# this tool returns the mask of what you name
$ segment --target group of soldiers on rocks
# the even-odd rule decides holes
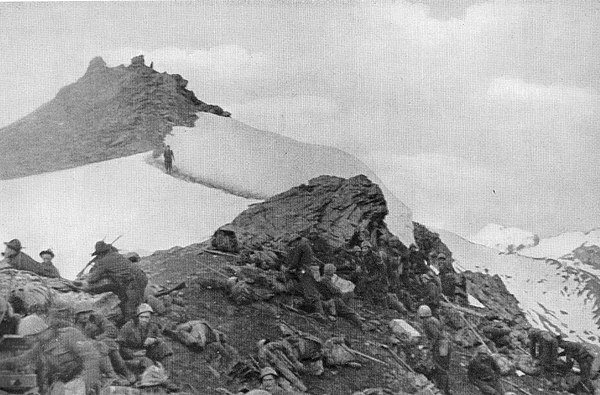
[[[193,351],[211,350],[232,360],[226,370],[233,376],[242,376],[245,367],[235,349],[227,343],[226,336],[204,320],[181,322],[165,330],[159,323],[146,291],[148,284],[148,277],[137,264],[123,255],[111,244],[99,240],[94,247],[92,266],[87,276],[72,282],[73,286],[91,295],[111,292],[118,297],[121,314],[117,317],[107,317],[88,303],[71,306],[58,305],[46,313],[17,310],[11,301],[0,297],[0,336],[18,335],[26,340],[29,350],[18,355],[6,355],[0,345],[0,371],[25,371],[36,375],[40,394],[46,394],[68,385],[81,386],[81,394],[97,394],[108,385],[122,386],[143,385],[147,377],[152,383],[152,374],[166,376],[159,383],[169,391],[177,391],[179,386],[165,378],[172,367],[173,351],[163,334],[181,343]],[[456,342],[448,315],[448,308],[468,306],[465,279],[455,271],[449,253],[437,251],[428,255],[412,244],[408,249],[394,239],[380,244],[375,240],[363,240],[348,248],[351,253],[335,264],[322,262],[314,251],[320,247],[313,238],[293,235],[288,241],[284,265],[278,270],[293,285],[281,287],[282,292],[299,295],[302,303],[293,310],[307,315],[326,325],[342,317],[363,331],[372,331],[369,321],[359,314],[367,306],[376,307],[408,319],[416,315],[416,324],[426,342],[431,369],[421,371],[445,395],[453,394],[450,388],[450,369]],[[568,374],[576,362],[580,372],[578,381],[570,381],[569,390],[576,393],[594,393],[595,357],[583,344],[572,342],[546,331],[529,328],[527,333],[518,336],[508,320],[495,316],[486,316],[475,326],[468,326],[480,340],[471,344],[475,351],[468,364],[468,380],[484,394],[506,394],[501,377],[507,373],[503,362],[529,347],[531,373],[526,366],[517,366],[527,373],[540,374],[553,383]],[[327,366],[343,365],[361,367],[359,355],[368,356],[351,349],[345,337],[335,337],[325,340],[301,331],[282,323],[280,339],[262,339],[256,345],[257,364],[252,366],[260,380],[260,387],[238,393],[288,395],[307,394],[307,387],[301,379],[303,375],[321,375]],[[29,271],[48,278],[61,277],[52,263],[52,250],[41,251],[42,264],[23,253],[20,241],[15,239],[5,243],[4,260],[14,269]],[[244,289],[242,280],[229,283],[233,289]],[[352,292],[344,292],[339,285],[344,282],[352,285]],[[223,394],[233,394],[221,388]]]
[[[141,375],[152,365],[165,369],[169,358],[173,353],[153,319],[153,308],[144,301],[147,276],[139,267],[119,253],[112,245],[100,241],[95,244],[93,266],[86,281],[73,281],[74,285],[91,294],[107,292],[113,292],[120,300],[121,319],[112,321],[94,308],[92,304],[82,303],[76,306],[56,306],[48,312],[26,311],[16,312],[10,301],[0,296],[0,337],[17,335],[27,340],[28,350],[23,354],[5,357],[0,346],[0,371],[30,371],[36,374],[38,391],[42,394],[57,394],[67,386],[74,386],[71,393],[90,394],[99,394],[102,387],[110,384],[128,386],[140,381]],[[38,263],[21,251],[22,247],[20,241],[15,239],[7,242],[4,254],[7,263],[14,269],[28,271],[50,278],[59,277],[58,272],[51,262]],[[165,382],[163,386],[173,389],[177,387],[174,383]],[[41,255],[54,255],[49,251],[43,251]]]

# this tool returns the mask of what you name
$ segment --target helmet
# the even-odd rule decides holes
[[[234,277],[229,277],[227,280],[227,285],[229,289],[232,289],[235,284],[237,283],[238,279],[237,277],[233,276]]]
[[[483,345],[478,346],[476,350],[477,352],[477,354],[489,354],[489,350],[487,346],[482,344]]]
[[[139,305],[137,309],[137,314],[135,315],[139,316],[139,315],[147,312],[154,313],[154,311],[151,306],[145,303],[143,303]]]
[[[336,269],[335,265],[329,263],[325,265],[323,270],[325,275],[331,275],[335,274],[336,270]]]
[[[446,259],[446,255],[443,253],[439,253],[437,257],[439,259]]]
[[[21,336],[26,336],[39,334],[49,328],[45,321],[40,317],[34,314],[25,317],[21,319],[18,325],[17,334]]]
[[[260,379],[264,378],[266,376],[271,375],[275,377],[278,377],[278,375],[276,371],[272,368],[270,367],[266,367],[260,370]]]
[[[95,311],[92,305],[90,303],[84,302],[85,303],[81,303],[74,311],[74,313],[75,315],[87,312]]]
[[[420,305],[417,312],[417,316],[420,318],[424,318],[431,317],[432,315],[432,313],[430,307],[426,305]]]

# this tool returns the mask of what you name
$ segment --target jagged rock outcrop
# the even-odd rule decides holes
[[[233,222],[218,229],[212,240],[213,248],[225,251],[269,249],[281,250],[293,235],[305,235],[312,239],[316,253],[329,255],[336,251],[347,249],[364,241],[368,241],[375,247],[394,245],[402,245],[396,236],[391,234],[384,221],[388,212],[385,199],[379,187],[362,174],[348,179],[330,176],[320,176],[308,182],[250,207],[235,218]]]
[[[43,105],[27,116],[0,130],[0,137],[4,143],[0,147],[0,179],[12,178],[78,166],[92,162],[121,157],[151,150],[162,145],[164,137],[175,126],[193,126],[199,112],[207,112],[226,117],[231,115],[218,106],[207,104],[199,100],[192,91],[186,89],[188,81],[177,74],[160,73],[145,64],[144,59],[142,55],[133,58],[130,66],[108,67],[101,57],[92,59],[85,74],[76,82],[61,89],[53,100]]]
[[[469,294],[473,296],[495,314],[502,318],[513,322],[524,328],[531,327],[523,312],[519,307],[518,301],[507,289],[501,278],[497,275],[492,276],[482,273],[467,271],[463,273],[467,280],[467,287]]]
[[[443,252],[450,261],[452,257],[452,253],[446,245],[440,238],[439,234],[431,231],[421,224],[413,221],[414,229],[414,234],[415,242],[421,251],[428,255],[432,254],[435,256]]]

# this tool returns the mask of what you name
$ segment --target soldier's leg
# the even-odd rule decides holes
[[[349,306],[340,298],[335,298],[336,311],[339,317],[345,318],[357,325],[360,326],[363,324],[359,317],[355,310]]]
[[[319,314],[324,315],[324,311],[320,295],[316,285],[316,281],[310,272],[306,272],[300,276],[300,283],[302,288],[303,296],[307,304],[313,307],[315,313]]]
[[[136,381],[135,375],[129,370],[125,362],[121,356],[118,349],[110,350],[109,354],[109,358],[113,368],[117,373],[123,376],[131,383]]]

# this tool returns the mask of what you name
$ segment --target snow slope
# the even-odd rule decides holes
[[[386,199],[389,211],[386,221],[389,228],[404,244],[408,245],[414,242],[411,210],[392,194],[369,168],[353,156],[334,148],[320,145],[302,143],[275,133],[255,129],[234,119],[215,116],[207,113],[199,113],[194,128],[175,127],[171,135],[165,140],[175,152],[174,165],[178,171],[200,181],[242,196],[249,196],[263,199],[285,191],[295,186],[305,183],[310,179],[322,175],[332,175],[346,178],[360,174],[364,174],[380,186]]]
[[[470,237],[469,240],[474,243],[479,244],[504,252],[513,252],[521,250],[524,248],[533,247],[537,245],[539,241],[539,237],[531,232],[512,227],[506,227],[501,225],[490,223],[483,228],[476,234]]]
[[[0,241],[7,241],[13,238],[19,238],[25,247],[24,252],[39,260],[38,252],[51,246],[56,253],[55,261],[62,275],[67,278],[73,278],[88,261],[96,241],[105,238],[108,243],[122,234],[116,245],[120,249],[146,253],[179,245],[183,246],[205,240],[220,226],[231,221],[250,204],[256,202],[195,183],[190,183],[168,176],[158,169],[145,163],[149,153],[145,153],[56,172],[41,174],[18,179],[0,181]]]
[[[537,258],[546,258],[557,259],[570,254],[577,248],[583,245],[588,246],[597,245],[595,246],[600,246],[600,229],[595,229],[587,233],[581,232],[566,232],[554,237],[542,239],[537,246],[524,249],[518,253],[522,255]]]
[[[600,345],[597,333],[600,315],[596,304],[600,289],[600,270],[577,262],[564,262],[540,260],[513,254],[499,254],[496,250],[470,242],[450,232],[442,230],[435,230],[453,253],[457,269],[484,272],[501,277],[507,288],[517,299],[532,325],[550,330],[556,333],[561,332],[569,337]]]

